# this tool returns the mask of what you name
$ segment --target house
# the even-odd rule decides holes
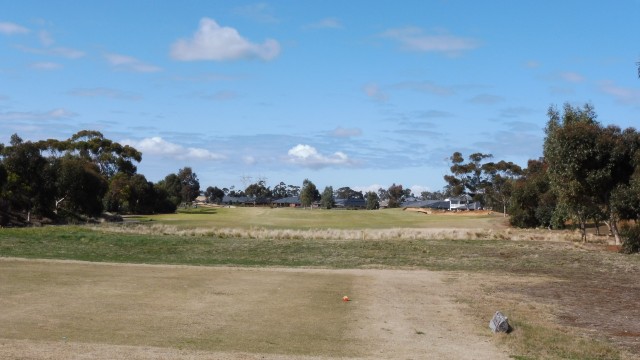
[[[444,200],[449,201],[450,207],[449,205],[449,210],[475,210],[482,209],[482,205],[478,202],[473,202],[471,197],[468,195],[464,195],[459,197],[454,197]]]
[[[298,196],[291,196],[293,197],[288,197],[280,199],[274,200],[271,202],[272,206],[277,207],[299,207],[302,205]]]
[[[338,198],[334,199],[334,201],[336,209],[337,208],[350,209],[366,209],[367,205],[366,200],[364,199],[351,198],[347,199]]]
[[[222,204],[228,205],[245,206],[261,206],[270,204],[270,199],[261,197],[235,196],[231,196],[225,195],[222,200]]]
[[[425,208],[445,210],[455,211],[460,210],[475,210],[482,209],[482,205],[478,202],[473,202],[471,197],[467,195],[464,195],[460,197],[454,197],[443,200],[420,200],[406,201],[401,204],[401,207],[406,208]]]

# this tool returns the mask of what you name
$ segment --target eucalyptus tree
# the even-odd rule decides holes
[[[184,167],[178,171],[177,176],[180,182],[181,187],[180,192],[182,202],[187,203],[194,201],[200,192],[200,186],[197,174],[193,171],[191,167]]]
[[[503,210],[503,214],[506,218],[507,212],[507,208],[510,202],[514,183],[516,179],[522,175],[522,171],[521,167],[513,163],[502,160],[496,163],[490,162],[482,165],[481,169],[484,174],[485,179],[482,182],[481,188],[485,191],[489,201],[494,204],[499,203]]]
[[[320,198],[320,194],[316,187],[314,183],[307,179],[305,179],[301,188],[300,195],[300,202],[303,207],[311,207],[314,201],[316,201]]]
[[[537,160],[529,160],[526,169],[523,170],[522,176],[515,181],[512,188],[511,199],[509,206],[509,221],[511,225],[524,228],[539,226],[561,228],[564,218],[561,210],[557,206],[557,200],[555,194],[551,191],[548,174],[548,166],[543,157]]]
[[[379,202],[379,198],[377,193],[373,191],[369,191],[365,194],[366,206],[367,210],[374,210],[379,209],[380,205]]]
[[[544,154],[549,166],[549,177],[551,188],[557,196],[559,204],[573,216],[580,226],[583,240],[586,240],[586,220],[598,212],[606,213],[606,222],[618,245],[622,242],[618,229],[618,222],[625,215],[615,206],[618,192],[632,184],[632,179],[635,169],[633,161],[640,147],[640,141],[636,129],[627,129],[623,131],[618,127],[614,126],[603,127],[598,121],[593,106],[586,104],[581,108],[565,104],[562,115],[555,107],[550,107],[548,113],[549,119],[545,131]]]
[[[42,156],[40,146],[30,141],[25,141],[16,134],[12,134],[10,141],[10,145],[3,147],[1,155],[6,173],[6,182],[2,196],[9,205],[10,209],[26,212],[28,222],[30,221],[32,212],[48,216],[52,211],[54,199],[54,171],[46,158]]]
[[[393,183],[387,190],[388,198],[388,208],[395,208],[400,207],[400,205],[404,199],[406,193],[402,185]]]
[[[266,182],[263,180],[261,180],[256,183],[250,184],[244,191],[247,196],[258,198],[267,198],[271,196],[272,192],[270,188],[266,186]]]
[[[322,193],[320,201],[322,208],[326,209],[330,209],[334,207],[335,206],[334,193],[332,186],[326,186]]]
[[[483,165],[484,160],[494,157],[490,154],[474,153],[469,156],[466,164],[463,155],[459,152],[454,152],[449,159],[451,162],[450,175],[445,175],[444,179],[447,183],[449,190],[453,196],[468,195],[473,196],[475,200],[483,202],[482,190],[487,184],[486,179],[483,175]]]

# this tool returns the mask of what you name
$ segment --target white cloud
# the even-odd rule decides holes
[[[342,138],[360,136],[362,135],[362,130],[358,128],[348,128],[338,127],[331,132],[331,136],[336,137]]]
[[[267,23],[275,23],[279,22],[278,18],[273,14],[273,10],[268,4],[264,3],[256,3],[244,6],[238,7],[233,10],[234,13],[244,17],[250,19],[260,22]]]
[[[601,82],[599,86],[601,91],[607,94],[612,96],[619,102],[623,104],[630,105],[640,105],[640,90],[637,89],[621,87],[616,85],[611,81],[605,81]]]
[[[294,164],[301,165],[305,167],[316,168],[321,168],[329,166],[339,166],[352,164],[354,162],[349,159],[347,155],[342,152],[336,152],[333,154],[328,156],[320,154],[314,147],[307,145],[299,144],[288,151],[288,161]]]
[[[577,73],[573,72],[564,72],[559,74],[560,78],[568,82],[577,83],[583,82],[585,80],[583,76]]]
[[[524,66],[528,68],[529,68],[533,69],[538,68],[541,66],[540,62],[539,62],[535,60],[530,60],[526,62],[525,62]]]
[[[363,89],[366,95],[370,98],[376,101],[381,102],[385,102],[389,99],[388,98],[387,94],[382,91],[377,84],[369,83],[371,84],[368,84],[364,85]]]
[[[137,141],[129,139],[122,140],[121,143],[132,146],[143,153],[143,154],[167,157],[179,160],[220,160],[225,159],[224,155],[214,153],[206,149],[200,148],[186,147],[166,141],[160,137],[152,137]]]
[[[38,36],[43,46],[47,47],[53,45],[54,41],[55,42],[53,38],[49,32],[43,30],[38,33]]]
[[[271,60],[280,54],[280,45],[276,40],[268,39],[262,44],[255,44],[242,37],[235,28],[227,27],[222,27],[213,20],[208,18],[202,18],[198,29],[191,39],[181,39],[175,42],[171,48],[171,55],[174,59],[183,61],[206,60],[224,61],[229,60],[256,58],[264,60]]]
[[[31,68],[41,70],[55,70],[61,68],[62,66],[61,64],[50,62],[39,62],[31,64]]]
[[[333,17],[328,17],[330,18],[325,18],[320,20],[320,21],[307,25],[306,28],[327,29],[340,29],[343,27],[341,23],[337,18]]]
[[[121,70],[137,72],[146,73],[157,72],[162,70],[161,68],[153,65],[147,64],[135,58],[129,56],[118,54],[106,54],[105,57],[110,64],[117,70]]]
[[[62,108],[58,108],[45,112],[8,112],[0,113],[0,120],[51,120],[66,119],[71,118],[77,116],[77,114],[70,111]]]
[[[437,34],[433,35],[425,34],[421,28],[415,27],[406,27],[404,28],[390,29],[381,34],[382,37],[397,41],[403,49],[411,51],[426,52],[434,52],[443,53],[451,55],[455,55],[463,51],[475,49],[480,46],[479,41],[470,38],[466,38],[445,34]]]
[[[377,194],[379,189],[384,188],[382,189],[386,189],[389,187],[384,185],[376,184],[371,184],[373,185],[361,186],[353,186],[352,189],[356,191],[361,191],[364,195],[368,192],[373,192]]]
[[[406,82],[395,84],[394,87],[399,89],[410,90],[421,92],[428,93],[441,96],[447,96],[454,95],[456,92],[455,88],[451,86],[444,86],[433,83],[429,81],[414,81],[412,82]]]
[[[48,48],[42,49],[32,48],[20,45],[17,46],[17,48],[25,52],[39,54],[63,57],[69,59],[77,59],[85,56],[86,54],[82,51],[70,48],[62,47]]]
[[[419,185],[412,185],[410,188],[413,195],[417,197],[420,197],[421,193],[426,191],[430,191],[430,188],[428,187],[423,186]]]
[[[244,164],[248,165],[252,165],[256,163],[257,161],[255,157],[248,155],[247,156],[243,156],[242,160]]]
[[[22,26],[18,25],[14,23],[6,22],[0,22],[0,34],[10,35],[19,34],[25,34],[30,32],[30,30]]]

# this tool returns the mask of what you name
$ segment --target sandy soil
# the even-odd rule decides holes
[[[280,359],[508,359],[507,355],[495,346],[486,323],[478,324],[464,315],[463,306],[455,301],[455,290],[444,273],[419,270],[331,270],[309,269],[255,269],[87,263],[67,261],[0,259],[0,358],[15,359]],[[348,295],[352,301],[342,302],[342,295]]]

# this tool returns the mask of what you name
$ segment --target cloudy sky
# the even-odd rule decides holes
[[[132,145],[144,153],[138,171],[154,182],[187,165],[193,168],[203,186],[241,187],[262,178],[270,187],[282,182],[300,186],[306,177],[318,186],[349,187],[366,190],[397,184],[419,191],[442,189],[449,164],[446,159],[456,150],[468,155],[477,151],[524,165],[528,159],[541,157],[547,108],[552,105],[593,103],[602,123],[627,127],[640,125],[640,83],[635,62],[640,61],[640,0],[596,1],[459,1],[453,0],[357,1],[308,0],[304,1],[70,1],[23,0],[0,2],[0,142],[7,143],[11,134],[18,133],[24,140],[65,139],[81,129],[98,130],[110,139]]]

